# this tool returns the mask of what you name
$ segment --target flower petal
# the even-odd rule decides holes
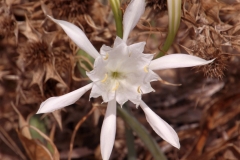
[[[48,17],[56,23],[61,26],[61,27],[65,32],[72,40],[75,43],[83,50],[88,53],[88,54],[94,58],[97,58],[99,55],[98,51],[95,49],[89,40],[86,36],[84,32],[79,28],[73,24],[66,21],[54,19],[53,17],[49,16]]]
[[[104,102],[108,102],[114,99],[115,97],[115,92],[113,90],[114,83],[111,80],[107,79],[104,83],[100,81],[94,82],[90,95],[90,99],[91,97],[96,98],[100,96],[102,96],[102,98]]]
[[[170,54],[172,55],[167,55],[154,60],[150,63],[149,68],[153,70],[158,70],[165,69],[176,68],[191,67],[196,66],[205,65],[214,61],[214,59],[212,60],[208,60],[208,61],[198,57],[190,55],[184,54]]]
[[[137,42],[139,43],[135,43],[128,46],[130,51],[135,50],[140,53],[142,53],[144,50],[144,48],[146,44],[146,42]]]
[[[115,139],[116,127],[116,100],[114,99],[108,103],[106,114],[104,119],[101,131],[100,141],[100,145],[101,153],[103,160],[109,160],[109,158],[111,154]]]
[[[83,87],[71,92],[61,96],[48,98],[48,99],[41,103],[40,107],[37,113],[37,114],[44,113],[52,112],[56,110],[60,109],[66,106],[70,105],[74,103],[85,93],[92,88],[92,83],[89,84]]]
[[[144,13],[145,9],[145,1],[143,0],[132,0],[129,4],[124,14],[123,21],[124,32],[123,35],[123,41],[126,42],[130,32],[136,25],[143,13]]]
[[[148,122],[156,133],[166,141],[168,142],[175,147],[179,149],[180,147],[179,139],[177,134],[171,126],[162,119],[156,114],[142,101],[141,100],[140,106],[143,110],[145,114],[146,118]]]

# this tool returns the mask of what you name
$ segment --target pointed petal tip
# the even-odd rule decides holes
[[[124,15],[123,16],[123,31],[124,29],[123,36],[123,41],[125,41],[126,42],[130,33],[132,30],[136,25],[143,13],[144,13],[145,9],[145,1],[143,0],[131,0],[125,11]]]
[[[108,104],[104,120],[102,126],[100,137],[100,149],[102,157],[103,160],[107,160],[109,159],[114,145],[116,130],[116,101],[115,99],[111,101]]]
[[[95,59],[96,58],[100,55],[99,54],[98,52],[91,43],[84,32],[77,26],[74,24],[63,20],[59,20],[54,18],[49,15],[46,16],[51,19],[54,22],[60,26],[65,32],[68,36],[76,45],[87,53]]]
[[[166,55],[162,57],[155,59],[150,63],[149,68],[153,70],[169,69],[176,68],[180,68],[191,67],[205,65],[210,63],[214,61],[215,59],[210,60],[206,60],[196,56],[186,54],[178,53],[176,54],[172,54]]]
[[[53,112],[54,111],[70,105],[74,103],[85,93],[92,88],[93,83],[91,83],[74,91],[68,93],[61,96],[55,97],[51,97],[46,100],[43,102],[41,104],[38,111],[37,110],[37,114]]]
[[[43,102],[41,104],[36,114],[40,114],[53,112],[54,111],[58,109],[53,109],[55,108],[50,106],[52,105],[49,105],[49,101],[51,103],[52,100],[56,99],[56,97],[51,97],[49,98]]]
[[[40,114],[42,113],[38,110],[35,114]]]
[[[35,113],[38,114],[43,114],[52,112],[54,111],[43,111],[40,109]]]
[[[41,111],[41,107],[36,113],[36,114],[40,114],[45,113]]]
[[[180,147],[180,143],[177,144],[179,145],[174,146],[178,149],[180,149],[181,145]]]
[[[179,137],[178,136],[174,129],[166,122],[162,119],[155,113],[142,101],[140,105],[140,106],[143,110],[145,114],[147,120],[150,125],[157,134],[163,139],[169,143],[173,146],[179,149],[180,147]]]
[[[208,63],[214,62],[213,61],[217,58],[215,58],[211,60],[208,60]]]
[[[174,147],[178,149],[180,149],[180,143],[178,139],[177,141],[173,142],[172,143],[168,142],[169,143]]]

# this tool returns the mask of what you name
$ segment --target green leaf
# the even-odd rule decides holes
[[[154,158],[157,160],[167,160],[165,156],[161,151],[157,143],[156,142],[149,133],[146,128],[139,123],[135,118],[128,113],[126,109],[119,107],[117,107],[118,115],[121,116],[124,121],[133,129],[143,142],[149,150]]]
[[[158,54],[156,58],[158,58],[164,55],[169,49],[174,41],[175,37],[179,27],[181,18],[181,0],[168,0],[168,12],[169,18],[168,33],[167,37],[161,50],[159,54]]]

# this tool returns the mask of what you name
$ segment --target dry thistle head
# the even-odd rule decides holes
[[[51,1],[53,4],[53,11],[57,11],[56,12],[52,14],[57,16],[55,17],[62,18],[70,18],[75,17],[79,15],[85,14],[89,14],[90,11],[91,13],[91,9],[94,3],[94,0],[57,0],[55,1]]]
[[[162,11],[167,9],[167,0],[147,0],[146,4],[147,2],[147,7],[153,8],[155,10]]]
[[[223,44],[227,43],[231,44],[231,40],[233,36],[229,38],[231,34],[230,28],[232,28],[232,26],[226,23],[221,22],[220,15],[219,17],[220,12],[222,3],[218,3],[211,1],[200,1],[196,3],[192,3],[191,1],[186,1],[184,7],[182,20],[186,25],[187,29],[185,29],[184,35],[182,40],[185,44],[184,43],[185,48],[189,53],[200,57],[208,60],[211,59],[216,59],[211,63],[204,66],[196,67],[203,72],[208,77],[222,79],[224,75],[224,71],[227,69],[227,65],[231,55],[224,53],[227,51]]]
[[[65,74],[69,72],[71,73],[68,69],[66,72],[66,63],[70,63],[67,58],[63,56],[59,55],[54,55],[53,48],[52,50],[51,46],[44,41],[32,41],[34,42],[29,41],[24,45],[20,45],[17,50],[19,54],[18,60],[17,63],[19,67],[20,67],[22,71],[21,73],[22,77],[26,77],[30,86],[36,84],[38,85],[42,95],[44,95],[43,88],[44,84],[50,79],[53,79],[62,84],[62,86],[66,87],[66,85],[62,78],[62,76],[67,75]],[[69,66],[70,70],[71,68],[71,63]],[[60,62],[63,65],[59,65]]]
[[[43,64],[48,63],[50,62],[53,56],[52,55],[50,52],[49,48],[47,43],[39,41],[40,42],[27,42],[26,44],[18,46],[19,59],[21,59],[23,67],[26,68],[32,69],[36,69],[42,66]]]
[[[18,46],[17,51],[19,55],[18,57],[17,64],[21,70],[20,77],[25,77],[24,81],[30,86],[37,84],[39,87],[42,95],[44,95],[43,88],[44,84],[50,79],[54,80],[59,83],[66,88],[66,85],[61,76],[62,75],[66,75],[66,70],[56,68],[56,62],[61,62],[62,64],[69,63],[66,59],[66,57],[55,53],[53,47],[53,43],[57,33],[41,33],[34,28],[26,16],[26,23],[20,26],[20,32],[25,36],[26,42],[22,43]],[[58,67],[65,67],[65,65],[58,65]],[[65,73],[58,73],[62,71]]]
[[[208,59],[216,59],[211,63],[207,65],[203,66],[196,67],[200,70],[203,71],[204,75],[208,77],[222,79],[224,75],[224,72],[227,68],[227,64],[230,58],[231,57],[227,54],[222,53],[221,49],[216,48],[212,46],[211,47],[207,47],[203,49],[204,48],[200,48],[197,50],[195,50],[196,55],[198,55],[203,58]],[[198,45],[201,47],[204,45],[200,44]]]

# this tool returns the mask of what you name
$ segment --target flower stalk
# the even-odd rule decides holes
[[[180,24],[181,16],[181,0],[169,0],[167,1],[168,9],[169,21],[168,30],[168,34],[163,46],[160,52],[157,56],[156,58],[158,58],[166,54],[166,53],[171,46],[174,40],[178,30]]]
[[[123,37],[123,33],[122,18],[122,12],[120,8],[120,0],[110,0],[110,3],[114,17],[115,21],[116,27],[117,36],[121,38]]]

